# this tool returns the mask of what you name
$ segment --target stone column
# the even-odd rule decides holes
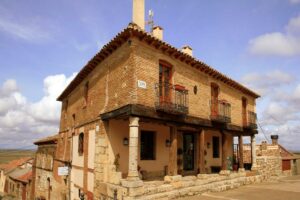
[[[127,180],[139,180],[138,167],[138,162],[137,164],[138,156],[138,144],[139,126],[139,118],[137,117],[130,117],[129,120],[129,162],[128,175]]]
[[[238,136],[239,142],[239,167],[240,169],[244,169],[243,154],[243,139],[242,135],[240,135]]]
[[[170,126],[170,141],[169,156],[168,173],[169,176],[172,176],[177,175],[177,128],[176,126],[172,126],[171,128]]]
[[[199,172],[200,174],[204,174],[205,172],[205,155],[204,150],[205,152],[205,131],[203,128],[199,134],[199,165],[198,163],[199,167]]]
[[[255,135],[252,135],[251,138],[251,147],[252,163],[252,170],[256,170],[257,166],[256,161],[256,142]]]

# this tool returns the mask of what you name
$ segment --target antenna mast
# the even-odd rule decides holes
[[[148,21],[146,21],[146,25],[149,25],[150,27],[150,33],[152,34],[153,33],[154,23],[154,19],[153,21],[154,14],[153,10],[150,9],[148,13]]]

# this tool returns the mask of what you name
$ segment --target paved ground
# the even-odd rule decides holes
[[[217,193],[205,193],[201,195],[197,196],[181,198],[177,199],[180,200],[236,200],[268,200],[266,199],[275,200],[300,200],[300,175],[289,177],[280,179],[278,182],[255,184],[245,186],[235,189]]]

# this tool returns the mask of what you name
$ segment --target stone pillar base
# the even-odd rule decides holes
[[[229,170],[222,170],[218,173],[221,175],[228,175],[226,176],[230,175],[231,171]]]
[[[182,175],[176,175],[174,176],[165,176],[164,178],[164,182],[167,183],[175,182],[183,180],[182,179]]]
[[[121,180],[121,185],[125,187],[130,188],[142,187],[144,185],[142,180]]]
[[[129,180],[122,180],[121,183],[122,186],[127,188],[128,190],[128,195],[129,195],[128,199],[130,199],[130,197],[134,197],[143,195],[144,193],[144,188],[143,186],[144,184],[142,180],[135,180],[137,181]]]
[[[255,165],[254,165],[251,167],[251,171],[258,171],[258,167]]]
[[[239,167],[238,172],[245,172],[245,168],[240,168]]]

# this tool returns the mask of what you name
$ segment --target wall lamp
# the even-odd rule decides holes
[[[166,147],[170,147],[171,145],[171,141],[168,139],[166,139],[165,143]]]
[[[211,148],[210,147],[210,143],[208,141],[207,143],[207,149]]]
[[[124,138],[123,139],[123,144],[124,146],[128,146],[129,142],[128,138],[126,137]]]

